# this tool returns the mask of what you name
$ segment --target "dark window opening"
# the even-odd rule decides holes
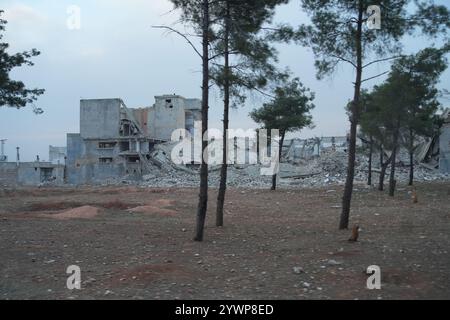
[[[99,163],[106,164],[111,163],[113,162],[113,158],[99,158]]]
[[[41,168],[40,175],[41,173],[41,182],[49,181],[52,180],[53,170],[53,168]]]
[[[110,149],[115,147],[116,143],[117,142],[99,142],[99,148],[102,149]]]
[[[124,142],[120,142],[120,150],[121,152],[125,151],[129,151],[130,149],[130,142],[128,141],[122,141]]]
[[[139,157],[128,157],[128,162],[131,163],[138,163],[140,161]]]

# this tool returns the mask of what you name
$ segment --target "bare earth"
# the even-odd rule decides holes
[[[410,189],[401,186],[395,198],[361,185],[356,186],[351,221],[361,226],[360,242],[348,243],[350,231],[337,231],[342,187],[318,189],[268,191],[262,190],[229,190],[226,203],[225,228],[215,228],[214,223],[216,191],[211,190],[205,242],[192,242],[198,189],[144,189],[133,187],[89,187],[74,189],[0,189],[0,299],[418,299],[450,299],[450,182],[418,185],[419,204],[412,204]],[[367,290],[364,270],[371,265],[377,265],[381,268],[382,290]],[[81,269],[82,289],[70,291],[66,286],[68,265],[78,265]]]

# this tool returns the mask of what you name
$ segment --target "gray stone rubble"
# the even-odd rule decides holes
[[[337,186],[344,185],[345,181],[347,164],[347,154],[342,151],[325,151],[318,157],[308,160],[301,160],[294,163],[282,163],[277,185],[281,188],[295,188]],[[197,187],[199,183],[198,167],[189,167],[176,165],[171,162],[168,156],[170,152],[159,147],[153,154],[153,158],[157,160],[156,164],[152,166],[150,174],[144,175],[142,180],[135,180],[129,177],[111,180],[103,184],[135,184],[145,187]],[[249,188],[262,189],[271,187],[271,176],[264,176],[260,174],[261,165],[229,165],[228,176],[228,186],[238,188]],[[421,182],[428,181],[438,181],[449,180],[450,176],[417,164],[415,168],[415,181]],[[358,155],[356,163],[355,184],[366,184],[368,169],[368,157],[363,155]],[[404,164],[397,164],[396,178],[399,183],[407,183],[409,176],[409,167]],[[220,166],[211,166],[209,174],[209,183],[211,187],[218,187],[220,179]],[[378,182],[379,162],[374,158],[373,168],[373,185]],[[389,171],[389,167],[386,176],[387,182]]]

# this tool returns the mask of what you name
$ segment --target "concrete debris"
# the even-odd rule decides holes
[[[331,259],[327,261],[327,264],[331,266],[341,265],[342,263],[342,262]]]
[[[293,267],[293,272],[296,274],[300,274],[304,273],[304,271],[302,267]]]
[[[320,157],[316,157],[309,160],[302,160],[295,163],[281,163],[278,178],[278,187],[285,188],[325,187],[329,186],[344,185],[345,181],[347,164],[347,152],[339,150],[324,150]],[[173,143],[163,143],[156,146],[152,154],[153,161],[149,161],[148,174],[142,176],[142,179],[136,179],[135,174],[105,181],[101,185],[112,185],[123,184],[138,185],[142,187],[155,187],[159,188],[174,187],[199,187],[199,165],[195,164],[186,166],[174,164],[170,159],[171,149],[174,145]],[[266,189],[271,185],[272,176],[264,176],[260,174],[261,165],[228,165],[228,187]],[[416,165],[415,170],[415,181],[437,181],[450,179],[450,175],[441,173],[437,170],[431,170],[427,167]],[[365,184],[367,180],[368,158],[363,155],[358,155],[356,160],[355,183]],[[209,166],[209,186],[218,187],[220,180],[220,166]],[[399,162],[396,172],[397,181],[403,183],[407,182],[409,178],[409,167]],[[379,164],[375,158],[373,164],[373,181],[375,185],[378,180]]]
[[[321,156],[294,164],[290,163],[281,163],[278,178],[278,187],[283,188],[289,188],[320,187],[336,185],[344,185],[346,176],[347,154],[343,151],[331,151],[322,152]],[[153,152],[161,164],[161,168],[154,167],[151,174],[144,176],[143,180],[138,182],[122,178],[123,183],[138,184],[144,187],[197,187],[199,183],[199,165],[193,165],[189,167],[173,164],[170,159],[170,151],[164,148],[170,148],[170,144],[162,144]],[[272,176],[262,176],[260,173],[261,165],[228,165],[228,187],[264,189],[270,187]],[[415,166],[415,181],[434,181],[450,179],[450,175],[440,173],[436,170],[431,170],[421,166]],[[366,183],[367,179],[368,160],[367,156],[359,155],[356,162],[355,183]],[[211,166],[209,173],[209,183],[211,187],[218,187],[220,180],[220,166]],[[399,182],[407,182],[409,177],[409,167],[397,163],[396,177]],[[379,165],[375,159],[373,165],[373,180],[375,184],[378,180],[377,168]]]

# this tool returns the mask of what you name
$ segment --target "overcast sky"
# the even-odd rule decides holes
[[[171,24],[178,19],[176,13],[168,13],[173,7],[168,0],[89,0],[79,1],[51,0],[29,1],[0,0],[8,23],[4,40],[10,44],[10,53],[36,48],[43,53],[33,60],[36,66],[17,69],[12,73],[12,77],[23,81],[30,87],[46,88],[46,92],[35,104],[46,112],[38,116],[34,115],[31,108],[22,109],[0,108],[0,139],[8,139],[5,149],[10,161],[15,161],[15,146],[21,147],[21,161],[31,161],[39,154],[41,159],[48,159],[48,145],[66,146],[66,133],[79,133],[79,98],[122,98],[129,108],[153,105],[155,95],[176,93],[191,98],[201,98],[201,61],[184,41],[175,35],[168,35],[159,29],[151,29],[152,25]],[[332,77],[319,81],[315,78],[314,59],[310,50],[294,45],[278,45],[280,67],[288,67],[308,87],[316,93],[316,109],[312,112],[316,128],[302,131],[298,135],[302,137],[345,135],[349,127],[344,108],[352,95],[353,70],[343,65]],[[261,105],[264,99],[256,95],[243,107],[232,111],[231,128],[257,128],[248,116],[249,111]],[[275,21],[297,25],[307,20],[297,0],[291,0],[290,4],[278,7]],[[211,92],[210,126],[221,128],[222,102],[217,90]],[[67,8],[71,5],[77,5],[81,10],[81,30],[70,30],[67,26]],[[412,52],[426,46],[426,38],[406,39],[406,52]],[[367,76],[374,75],[389,69],[389,65],[378,65],[368,70]],[[443,75],[440,87],[450,84],[450,71]],[[382,77],[366,85],[380,83]],[[435,1],[444,4],[449,0]]]

